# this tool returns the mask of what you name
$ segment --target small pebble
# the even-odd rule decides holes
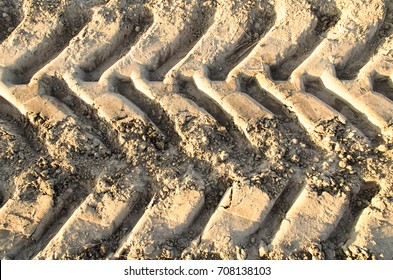
[[[100,146],[100,141],[97,139],[95,139],[93,143],[94,147],[96,147]]]
[[[229,154],[225,151],[222,151],[219,156],[220,161],[224,162],[225,161],[229,158]]]
[[[379,145],[377,148],[378,151],[381,152],[386,152],[388,149],[386,145],[382,144],[383,145]]]
[[[263,241],[261,241],[259,245],[259,256],[262,257],[267,254],[268,254],[268,249],[267,244]]]
[[[164,150],[165,146],[166,145],[162,142],[157,142],[155,145],[158,150]]]
[[[339,162],[339,167],[341,168],[345,168],[347,166],[346,162],[342,160],[342,161]]]
[[[299,160],[299,156],[295,154],[296,155],[293,155],[290,159],[290,161],[294,163],[298,163],[300,159]]]
[[[209,145],[209,141],[210,142],[208,137],[204,136],[203,136],[201,140],[201,143],[204,145]]]
[[[194,259],[192,255],[193,254],[188,253],[186,255],[185,253],[182,257],[182,259],[187,260],[193,260]]]

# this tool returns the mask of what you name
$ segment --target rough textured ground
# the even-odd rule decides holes
[[[393,1],[389,0],[276,0],[235,1],[217,0],[88,0],[0,0],[0,257],[8,259],[355,259],[393,259]]]

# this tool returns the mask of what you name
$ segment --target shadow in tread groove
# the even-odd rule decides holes
[[[230,71],[249,54],[258,43],[274,24],[274,19],[275,17],[274,12],[271,11],[272,7],[267,4],[263,8],[257,4],[256,7],[250,7],[248,24],[243,36],[240,38],[238,43],[231,53],[226,54],[225,60],[224,58],[222,62],[217,61],[215,64],[208,67],[209,71],[209,78],[213,81],[224,81],[227,77]],[[221,36],[217,33],[217,37]]]
[[[233,122],[231,116],[206,94],[198,90],[193,81],[189,80],[184,80],[178,82],[179,90],[179,94],[186,98],[190,99],[196,103],[200,108],[202,108],[212,115],[219,124],[226,128],[228,132],[235,141],[242,144],[242,147],[252,150],[254,149],[250,143],[239,129]]]
[[[301,180],[297,179],[292,179],[292,181],[288,183],[288,185],[276,201],[263,224],[261,225],[260,229],[256,234],[258,240],[263,240],[266,244],[270,244],[274,236],[280,228],[281,222],[285,219],[285,215],[294,203],[302,190],[304,184]]]
[[[214,10],[210,9],[208,5],[202,5],[202,7],[191,15],[191,20],[192,24],[191,29],[187,34],[181,36],[191,36],[189,42],[178,49],[167,53],[167,56],[160,57],[158,64],[156,69],[149,71],[148,76],[149,81],[163,81],[166,74],[186,56],[199,41],[200,38],[206,34],[213,23],[213,18]]]
[[[257,83],[255,78],[251,77],[240,77],[240,91],[246,93],[260,104],[278,117],[282,121],[282,125],[287,128],[291,131],[296,133],[298,138],[306,138],[306,142],[311,144],[312,141],[309,138],[308,134],[304,134],[304,130],[298,122],[296,115],[292,112],[288,110],[273,96],[268,92],[262,89]]]
[[[114,254],[118,247],[122,242],[122,239],[126,239],[129,233],[134,227],[138,221],[143,215],[150,202],[153,197],[153,193],[149,193],[144,196],[132,210],[123,221],[117,230],[108,238],[96,241],[92,244],[86,244],[77,255],[69,256],[65,259],[76,260],[74,259],[91,260],[114,259]],[[150,191],[152,190],[149,184],[145,187]],[[121,255],[118,259],[125,259],[125,255]]]
[[[45,34],[39,34],[42,36],[41,41],[37,42],[31,47],[33,52],[38,54],[31,58],[21,57],[13,62],[23,71],[15,71],[18,76],[17,84],[28,84],[35,73],[45,65],[52,60],[68,45],[71,40],[89,21],[89,14],[81,10],[77,13],[72,7],[72,3],[70,6],[66,7],[61,11],[57,11],[56,25],[52,28],[47,27],[44,31]],[[37,21],[39,17],[32,14],[27,16],[26,20],[26,26],[28,26],[30,21]],[[19,31],[20,37],[24,38],[24,31],[23,29]],[[34,23],[30,23],[30,26],[34,26]],[[45,18],[45,14],[41,16]]]
[[[122,29],[128,29],[125,32],[124,38],[120,40],[120,41],[113,52],[107,55],[101,57],[97,57],[94,61],[94,65],[89,65],[89,68],[85,67],[80,67],[85,73],[84,77],[84,81],[89,82],[97,82],[105,71],[111,67],[115,63],[125,55],[127,54],[132,47],[144,34],[153,23],[153,16],[146,10],[142,10],[136,20],[134,18],[128,17],[123,18],[121,26]],[[126,9],[124,12],[127,14],[130,13],[134,13],[134,11],[130,11]]]
[[[336,229],[324,243],[328,246],[332,243],[336,245],[336,256],[330,256],[327,253],[327,257],[333,257],[336,259],[346,259],[346,255],[342,251],[342,250],[338,245],[344,243],[348,239],[351,232],[356,225],[357,221],[361,214],[363,210],[369,206],[373,198],[377,195],[380,190],[379,185],[375,182],[365,182],[361,187],[360,191],[355,195],[351,197],[348,211],[344,213],[343,217],[336,227]]]
[[[336,76],[341,80],[351,80],[356,78],[361,68],[366,65],[375,53],[377,53],[379,47],[384,44],[384,39],[389,37],[393,32],[393,2],[387,4],[387,9],[385,19],[381,26],[374,36],[367,45],[365,49],[355,57],[351,58],[351,61],[342,69],[336,69]]]
[[[393,102],[393,81],[388,80],[388,78],[381,78],[383,79],[376,78],[373,83],[373,87],[375,91],[384,95],[388,98]]]
[[[112,140],[116,139],[116,137],[111,135],[110,129],[102,122],[96,117],[96,112],[87,105],[82,102],[79,98],[67,85],[64,81],[54,77],[45,77],[40,81],[45,84],[47,92],[46,93],[51,96],[57,101],[68,109],[74,114],[78,117],[78,121],[82,124],[86,130],[110,148],[113,153],[119,153],[117,145],[112,145],[117,142]]]
[[[116,89],[117,93],[122,95],[128,99],[139,108],[143,108],[143,110],[151,121],[164,133],[168,140],[171,144],[175,145],[179,143],[180,139],[174,129],[174,125],[173,123],[162,108],[136,89],[135,88],[132,82],[124,82],[117,80],[114,85]]]
[[[341,99],[341,98],[324,87],[321,81],[319,80],[308,82],[305,86],[307,92],[312,94],[330,106],[338,112],[342,114],[346,117],[348,121],[361,131],[366,137],[368,137],[373,145],[378,145],[382,143],[381,132],[379,128],[375,126],[368,120],[366,115],[352,107],[351,104]]]
[[[0,26],[2,27],[0,30],[0,44],[11,34],[17,25],[19,25],[22,17],[20,10],[21,0],[17,1],[7,0],[0,2]]]
[[[318,1],[319,7],[314,6],[311,11],[316,15],[318,20],[317,25],[313,33],[303,46],[299,47],[297,52],[293,56],[292,58],[286,61],[280,65],[274,65],[270,66],[271,74],[273,80],[278,81],[287,81],[291,75],[293,71],[299,67],[303,62],[306,59],[312,54],[315,49],[325,38],[327,32],[336,25],[340,18],[338,9],[333,1]]]

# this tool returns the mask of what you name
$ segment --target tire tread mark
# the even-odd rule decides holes
[[[52,259],[71,258],[79,253],[84,246],[89,246],[94,243],[110,236],[116,231],[128,214],[143,196],[144,192],[144,181],[135,178],[143,178],[142,174],[138,174],[138,171],[134,170],[134,172],[122,177],[119,182],[109,184],[104,174],[99,177],[95,188],[75,211],[56,235],[49,243],[35,258],[38,259]],[[113,166],[118,165],[118,162],[110,162]],[[107,177],[113,176],[113,169],[111,173]],[[113,188],[117,189],[113,193]]]
[[[331,150],[330,136],[324,133],[326,129],[324,127],[325,124],[330,124],[334,126],[343,126],[347,123],[348,130],[358,135],[358,138],[353,139],[355,146],[362,150],[362,146],[368,145],[368,141],[359,130],[347,122],[346,118],[341,114],[322,101],[311,94],[296,87],[296,86],[285,83],[275,83],[273,82],[263,74],[257,74],[256,79],[260,86],[274,97],[285,105],[289,110],[294,112],[300,123],[308,133],[316,144],[327,151]],[[313,108],[319,108],[317,110]]]
[[[327,34],[327,38],[323,40],[319,46],[312,53],[292,74],[291,80],[296,83],[299,83],[298,79],[300,79],[300,84],[305,83],[307,76],[320,77],[325,86],[333,91],[343,98],[351,101],[351,105],[363,110],[364,104],[357,106],[356,97],[353,103],[353,95],[347,90],[342,90],[341,83],[335,75],[336,69],[340,69],[346,66],[351,58],[361,51],[372,38],[381,24],[385,15],[385,6],[383,2],[379,1],[374,1],[369,5],[376,9],[377,13],[372,17],[365,19],[359,16],[362,9],[358,10],[355,6],[344,9],[341,18],[335,27]],[[375,111],[370,108],[379,96],[374,95],[370,95],[369,100],[374,102],[368,104],[369,111]],[[380,98],[378,99],[381,104],[385,103],[386,111],[389,107],[388,101]],[[353,36],[346,36],[352,29],[360,31]],[[389,116],[388,112],[384,113]],[[370,116],[375,116],[375,113]]]
[[[323,192],[319,197],[317,193],[308,190],[307,185],[290,209],[282,222],[278,231],[275,235],[271,243],[271,249],[274,259],[283,255],[285,259],[287,257],[297,253],[311,244],[318,244],[322,241],[326,240],[337,226],[347,207],[347,196],[341,194],[333,196],[327,192]],[[319,209],[318,215],[315,215],[315,209]]]
[[[280,226],[285,217],[285,215],[288,211],[290,207],[296,200],[302,190],[303,183],[297,179],[293,179],[289,182],[287,187],[278,198],[273,206],[266,219],[263,223],[256,235],[257,238],[264,242],[265,245],[271,243],[273,238],[279,229]]]
[[[73,31],[68,34],[69,30],[80,30],[87,21],[88,15],[81,10],[77,13],[73,12],[71,7],[78,7],[71,3],[62,10],[55,11],[56,17],[46,16],[49,11],[41,11],[32,9],[31,13],[28,13],[21,23],[7,39],[1,44],[0,49],[1,65],[16,74],[14,83],[19,84],[24,84],[29,82],[34,73],[54,57],[58,51],[62,49],[74,35]],[[47,18],[46,23],[40,26],[36,23],[37,17]],[[31,30],[30,26],[35,26],[35,30]],[[81,16],[76,18],[75,15]],[[64,12],[64,16],[60,15]],[[34,11],[36,14],[34,17]],[[15,45],[17,43],[20,45]]]
[[[327,36],[304,62],[292,73],[291,80],[296,80],[305,74],[316,77],[321,77],[324,72],[327,72],[333,76],[335,75],[334,69],[340,69],[344,67],[352,57],[362,50],[366,44],[370,41],[382,23],[385,16],[385,6],[384,1],[376,0],[372,0],[367,6],[363,5],[361,1],[354,1],[350,6],[343,8],[341,17],[337,24],[328,32]],[[365,18],[360,15],[369,9],[375,9],[375,12],[372,17]],[[353,30],[358,30],[352,36],[348,36]]]
[[[389,171],[393,170],[391,158],[391,153],[389,153],[387,158],[386,169],[387,171],[379,182],[379,191],[371,200],[368,206],[364,208],[349,235],[349,239],[345,243],[343,247],[344,256],[349,259],[366,259],[370,258],[385,259],[390,259],[393,257],[392,236],[393,229],[392,218],[392,175]]]
[[[163,7],[159,7],[155,12],[152,25],[149,28],[139,39],[126,55],[104,72],[99,81],[105,81],[116,76],[129,82],[130,72],[143,73],[148,77],[150,76],[149,71],[154,76],[154,72],[168,60],[180,46],[189,44],[190,38],[192,27],[191,15],[199,12],[201,3],[181,8],[182,4],[166,7],[167,3],[163,3]],[[172,11],[174,17],[168,17],[165,11],[165,7]],[[168,28],[173,28],[170,32]],[[157,38],[161,38],[160,42]],[[163,33],[167,36],[162,36]],[[122,63],[127,62],[127,64]]]
[[[106,122],[111,123],[113,122],[113,119],[119,119],[121,123],[124,118],[122,114],[129,118],[140,119],[144,116],[143,112],[139,111],[135,114],[136,107],[127,100],[126,100],[121,96],[115,93],[105,93],[105,88],[95,83],[85,83],[76,77],[65,76],[67,82],[78,96],[85,102],[91,106],[96,108],[100,118],[104,118]],[[101,102],[104,96],[112,98],[112,104],[118,104],[123,105],[117,110],[113,111],[113,108],[107,108],[105,100]],[[134,153],[133,149],[131,149],[128,154],[130,153]],[[116,131],[120,129],[115,127]],[[145,215],[140,218],[144,219]],[[91,90],[93,86],[94,90]],[[118,102],[114,101],[118,99]]]
[[[145,213],[132,230],[124,244],[120,246],[117,254],[120,254],[124,249],[124,247],[129,247],[128,251],[127,259],[141,258],[140,251],[143,251],[143,258],[152,259],[156,259],[162,257],[163,249],[159,247],[164,245],[167,240],[181,234],[190,227],[195,218],[199,213],[204,205],[204,195],[200,190],[194,189],[185,189],[178,188],[175,192],[169,193],[167,197],[162,199],[153,198]],[[153,226],[158,224],[162,227]],[[168,257],[173,259],[173,256]]]
[[[113,59],[111,57],[121,54],[130,46],[121,46],[127,43],[132,44],[138,36],[133,30],[138,23],[138,19],[122,14],[130,9],[133,9],[142,13],[144,12],[143,8],[136,4],[125,8],[121,2],[116,1],[100,8],[93,14],[90,22],[72,39],[67,47],[55,58],[38,72],[34,75],[33,79],[39,80],[44,75],[66,75],[70,73],[74,75],[78,74],[86,80],[98,80],[97,73],[103,71],[102,67],[107,67],[106,64],[111,63]]]
[[[69,197],[70,192],[58,197],[54,194],[53,181],[37,172],[40,170],[39,165],[43,159],[39,154],[33,156],[33,159],[26,159],[26,154],[32,154],[31,147],[26,143],[26,139],[16,131],[14,125],[10,126],[0,119],[1,127],[2,140],[8,139],[11,141],[7,146],[8,150],[5,158],[7,165],[2,166],[1,171],[4,177],[8,177],[8,183],[7,194],[4,198],[4,206],[2,202],[0,211],[1,221],[0,231],[2,236],[0,253],[1,257],[13,258],[26,246],[40,238],[53,218],[61,210],[64,205],[63,201]],[[4,170],[13,161],[18,160],[17,169],[15,172]],[[24,157],[14,153],[23,148]]]
[[[219,157],[218,151],[223,150],[230,155],[230,149],[226,148],[221,144],[221,147],[215,143],[216,139],[211,139],[211,135],[227,135],[226,131],[204,110],[188,99],[184,98],[177,94],[167,90],[166,85],[158,82],[150,82],[143,76],[143,72],[138,73],[138,69],[129,62],[132,58],[131,55],[126,55],[113,69],[113,73],[108,72],[106,76],[116,75],[122,77],[130,76],[135,88],[160,105],[168,115],[175,125],[175,130],[182,139],[181,145],[186,152],[191,156],[198,156],[200,160],[215,164],[215,168],[221,169],[220,173],[227,173]],[[248,187],[257,193],[264,193],[256,187]],[[130,53],[137,52],[136,47],[138,44],[132,48]],[[265,193],[265,198],[269,199],[269,195]],[[228,230],[226,236],[232,235]],[[245,231],[244,239],[249,233]],[[144,42],[140,42],[139,45],[144,45]],[[127,68],[121,68],[126,64]],[[229,140],[225,140],[221,143],[225,143]],[[258,229],[254,226],[253,230]],[[146,59],[151,60],[148,56]]]
[[[380,190],[379,186],[374,182],[365,182],[361,184],[360,191],[355,195],[351,196],[350,201],[350,207],[343,216],[334,232],[330,236],[326,242],[326,246],[329,247],[333,243],[335,247],[339,249],[338,251],[342,249],[339,245],[347,241],[349,238],[363,210],[369,206],[370,206],[372,199],[377,196],[377,195]],[[342,253],[337,251],[336,249],[335,255],[329,256],[327,257],[341,258]]]
[[[342,18],[304,63],[297,68],[288,82],[276,82],[270,76],[272,71],[293,57],[297,50],[296,45],[306,41],[317,23],[305,1],[300,3],[307,12],[297,14],[291,13],[292,0],[277,4],[277,9],[285,8],[273,27],[237,67],[228,71],[233,66],[222,62],[236,51],[246,37],[244,27],[234,31],[235,37],[219,41],[225,51],[215,54],[202,56],[203,62],[191,58],[204,40],[209,42],[218,29],[221,6],[217,8],[215,20],[196,44],[192,33],[195,17],[203,8],[198,4],[176,15],[187,20],[173,24],[173,36],[167,36],[163,47],[151,39],[167,32],[169,17],[153,9],[154,21],[149,29],[140,33],[140,37],[125,56],[106,70],[124,51],[124,36],[135,33],[124,28],[117,12],[120,2],[114,1],[98,10],[116,10],[112,28],[120,32],[102,34],[93,50],[83,44],[84,35],[93,36],[98,30],[94,22],[89,23],[60,55],[51,60],[49,56],[43,60],[50,62],[38,72],[29,57],[19,65],[30,69],[27,75],[18,78],[19,71],[10,63],[0,68],[0,95],[17,108],[44,137],[44,146],[48,147],[52,158],[59,155],[68,159],[78,155],[80,147],[65,155],[55,151],[50,132],[57,128],[65,130],[61,135],[67,135],[67,123],[71,122],[83,139],[103,141],[91,133],[84,120],[55,95],[51,96],[53,89],[52,81],[44,76],[55,76],[66,81],[72,95],[93,111],[92,115],[106,126],[109,139],[116,139],[115,147],[123,151],[133,166],[139,160],[138,153],[147,150],[164,163],[175,164],[174,159],[181,154],[187,160],[182,166],[172,165],[183,170],[180,174],[168,169],[159,171],[158,177],[167,178],[161,182],[159,178],[150,191],[154,194],[150,204],[139,220],[119,245],[116,256],[127,254],[127,258],[174,258],[171,252],[168,256],[164,245],[166,241],[187,236],[185,232],[200,217],[209,195],[201,176],[209,173],[191,170],[192,186],[177,181],[185,178],[184,167],[198,161],[229,181],[226,191],[202,231],[181,255],[186,256],[189,252],[200,257],[205,249],[224,258],[239,258],[239,249],[261,226],[271,215],[273,205],[280,203],[280,194],[289,186],[280,171],[286,163],[281,147],[286,140],[279,135],[287,130],[279,128],[277,134],[269,135],[270,129],[277,128],[275,115],[240,89],[242,76],[255,77],[260,86],[293,112],[318,146],[324,149],[324,157],[333,159],[333,166],[339,162],[332,152],[340,148],[340,156],[354,157],[368,149],[368,139],[340,113],[307,91],[306,85],[310,76],[319,76],[325,84],[333,84],[335,93],[345,100],[349,98],[345,87],[354,83],[362,89],[367,85],[367,98],[378,105],[384,97],[373,90],[373,79],[393,76],[389,67],[380,66],[391,59],[380,53],[361,71],[357,80],[340,82],[333,71],[345,67],[356,52],[371,39],[382,19],[359,19],[353,5],[343,12]],[[301,253],[306,241],[319,244],[329,238],[348,209],[349,198],[358,194],[357,178],[354,174],[348,180],[354,187],[344,190],[330,190],[331,185],[320,190],[309,182],[290,208],[270,244],[271,256],[278,254],[284,258]],[[45,249],[44,258],[53,257],[51,248],[78,240],[78,233],[88,237],[77,246],[69,245],[55,249],[61,253],[54,257],[69,258],[67,251],[72,248],[74,256],[79,254],[84,242],[88,243],[105,240],[115,233],[132,210],[145,211],[136,205],[140,197],[145,197],[144,191],[126,201],[108,196],[101,201],[97,197],[111,192],[106,189],[102,195],[99,182]],[[235,148],[236,139],[219,122],[219,114],[227,113],[250,143],[260,148],[264,145],[264,137],[273,138],[276,144],[267,143],[270,156],[247,169],[242,163],[246,156],[237,157],[247,148]],[[311,67],[318,52],[323,52],[330,39],[341,38],[335,32],[347,24],[362,27],[363,37],[352,46],[344,41],[345,51],[333,62],[324,54],[320,69]],[[117,87],[123,80],[131,84],[143,95],[163,111],[158,114],[167,118],[181,141],[164,146],[167,127],[155,124],[150,117],[151,112]],[[207,105],[187,99],[188,89],[177,89],[185,75],[193,78],[196,85],[222,111],[211,115]],[[372,123],[388,134],[391,102],[384,99],[384,114],[372,116],[375,106],[366,113]],[[294,18],[304,24],[297,34],[286,34],[282,44],[275,48],[272,39]],[[80,212],[104,201],[121,206],[117,214],[104,207],[82,221]],[[314,210],[326,208],[321,217],[324,223],[311,222],[311,236],[306,236],[302,225],[315,219],[313,212],[301,211],[314,204]],[[211,81],[220,76],[216,70],[223,66],[229,74],[226,81]],[[37,240],[47,228],[44,218],[37,228]],[[335,167],[335,176],[357,173]],[[379,12],[385,9],[383,3],[376,0],[371,3]],[[361,216],[358,226],[368,225],[373,229],[373,223]],[[164,197],[162,190],[172,184],[180,186],[175,190],[170,189]],[[256,183],[249,178],[261,172],[262,182]],[[34,45],[38,52],[46,51],[39,40]],[[143,139],[146,127],[152,132],[153,138]],[[311,105],[322,109],[322,114],[306,109]],[[69,232],[70,241],[62,242],[61,234]],[[183,207],[181,201],[188,195],[192,202]],[[157,166],[150,166],[145,171],[148,178]],[[28,85],[15,85],[28,81],[32,72],[36,73]],[[183,215],[177,223],[172,220],[180,211]],[[185,56],[176,52],[192,48]],[[13,200],[9,199],[1,210],[6,209]],[[284,237],[290,237],[292,244],[288,245]],[[130,122],[138,122],[136,131]],[[362,243],[361,237],[357,236],[355,243]],[[164,83],[155,80],[161,80],[167,71]],[[283,180],[264,181],[279,177]],[[15,205],[26,207],[18,200]],[[173,67],[182,55],[184,59]],[[190,66],[181,67],[187,60]],[[240,24],[229,24],[232,29]],[[253,110],[244,112],[244,106]],[[360,106],[350,101],[350,106]],[[251,49],[244,45],[246,53]],[[142,239],[139,245],[134,239]],[[368,242],[375,237],[367,236]],[[101,18],[97,12],[93,17]],[[150,164],[143,162],[143,168]]]
[[[362,107],[360,106],[352,106],[358,102],[354,98],[343,100],[336,94],[337,91],[333,92],[322,84],[320,80],[319,80],[305,84],[305,90],[313,95],[339,112],[354,126],[364,135],[369,139],[373,139],[374,141],[378,141],[381,131],[380,127],[371,122],[370,119],[371,114]],[[389,106],[382,106],[385,104],[382,102],[380,103],[381,108],[389,108]],[[362,112],[356,108],[362,108]],[[353,88],[354,92],[356,92],[356,88]],[[366,106],[371,107],[372,105]]]
[[[373,257],[362,252],[369,252],[379,259],[392,259],[393,249],[391,245],[391,236],[393,227],[392,222],[391,208],[392,203],[385,198],[381,197],[377,197],[372,200],[371,205],[380,204],[381,202],[386,205],[382,213],[374,209],[374,206],[367,207],[362,213],[353,231],[350,239],[345,243],[344,252],[348,258],[354,259],[359,258],[359,250],[364,254],[363,258]],[[370,245],[370,243],[374,243],[376,245]],[[349,250],[345,250],[346,247]]]
[[[325,85],[331,90],[339,96],[350,103],[354,107],[358,110],[364,112],[370,121],[381,129],[383,134],[387,139],[391,139],[393,134],[392,127],[391,127],[393,120],[393,102],[383,95],[378,93],[373,90],[373,80],[377,76],[390,77],[393,73],[393,55],[391,51],[393,35],[385,38],[385,42],[378,51],[363,68],[361,68],[357,79],[350,81],[339,81],[328,76],[326,78]]]
[[[287,60],[296,53],[299,45],[304,44],[314,28],[316,27],[316,21],[315,16],[311,13],[309,5],[303,1],[296,1],[296,7],[301,7],[302,11],[294,10],[295,4],[293,0],[287,0],[278,2],[275,7],[277,15],[275,24],[259,41],[247,57],[240,62],[228,75],[228,79],[234,79],[241,73],[252,76],[257,72],[265,72],[270,73],[269,67],[276,68]],[[291,23],[296,22],[301,28],[289,31],[286,29]]]

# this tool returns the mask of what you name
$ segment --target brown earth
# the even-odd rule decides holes
[[[163,1],[147,0],[0,0],[0,258],[5,259],[393,259],[393,0],[352,1],[338,0],[249,0],[167,0]]]

